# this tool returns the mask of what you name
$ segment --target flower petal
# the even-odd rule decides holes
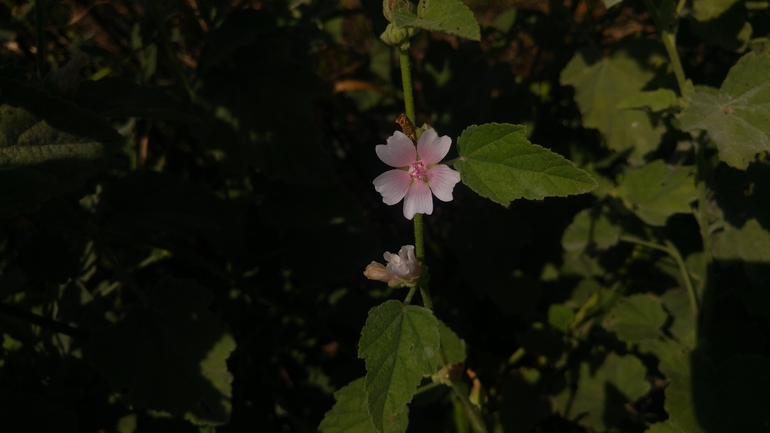
[[[414,214],[418,213],[431,215],[433,208],[432,196],[428,185],[424,182],[417,179],[409,188],[405,197],[403,213],[405,217],[410,220],[413,219]]]
[[[450,137],[446,136],[438,137],[436,131],[433,129],[429,129],[420,136],[417,146],[417,152],[419,155],[422,162],[426,165],[435,164],[441,161],[447,154],[451,146],[452,141]]]
[[[379,158],[385,163],[392,167],[405,167],[410,165],[416,161],[416,149],[413,142],[406,135],[397,130],[392,136],[387,139],[387,145],[377,145],[375,150]]]
[[[433,194],[440,200],[446,202],[453,200],[453,187],[461,180],[460,173],[443,164],[440,164],[433,167],[427,171],[427,177]]]
[[[376,191],[383,195],[383,202],[389,205],[393,205],[401,201],[408,191],[412,179],[408,172],[403,170],[389,170],[374,179],[373,183]]]

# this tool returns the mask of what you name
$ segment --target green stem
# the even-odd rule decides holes
[[[509,365],[514,365],[526,355],[526,350],[522,347],[518,349],[509,357],[508,362]]]
[[[708,199],[708,180],[711,174],[711,166],[705,155],[706,149],[702,134],[695,138],[697,171],[696,184],[699,196],[698,201],[698,207],[695,213],[695,217],[698,223],[703,245],[704,257],[704,264],[706,271],[705,280],[702,284],[702,295],[703,293],[702,306],[703,314],[700,320],[700,324],[699,329],[705,330],[710,319],[711,314],[712,300],[711,287],[713,279],[711,274],[712,270],[713,260],[711,249],[711,240],[708,213],[707,209]]]
[[[417,288],[417,286],[413,286],[415,287],[411,287],[404,301],[405,306],[406,305],[409,305],[411,302],[411,300],[416,292]]]
[[[410,69],[410,63],[408,50],[401,49],[400,52],[400,63],[402,79],[406,116],[414,124],[415,122],[415,112]]]
[[[424,238],[423,233],[422,214],[414,214],[413,222],[414,220],[415,241],[416,259],[420,262],[421,268],[421,276],[418,283],[425,308],[433,310],[427,275],[427,270],[425,264]]]
[[[674,260],[676,261],[685,284],[693,316],[697,318],[699,312],[696,294],[691,282],[688,271],[679,251],[671,241],[667,240],[665,242],[669,249],[669,253]]]
[[[418,387],[415,393],[415,395],[429,390],[436,387],[437,386],[445,384],[441,382],[432,382],[425,385]]]
[[[682,96],[686,96],[690,93],[689,88],[686,83],[686,79],[681,61],[676,48],[676,27],[670,30],[662,30],[662,40],[669,56],[674,73]]]
[[[629,236],[621,236],[619,240],[626,242],[632,243],[659,250],[665,252],[674,259],[677,264],[685,285],[688,295],[692,313],[696,318],[698,314],[698,309],[697,298],[687,269],[683,259],[678,250],[672,242],[668,240],[665,241],[665,246],[652,242],[646,241]]]
[[[43,68],[45,60],[45,56],[46,46],[44,36],[44,18],[45,0],[36,0],[35,8],[36,30],[36,62],[37,74],[39,79],[43,79]]]
[[[451,383],[452,390],[453,390],[463,404],[470,419],[473,430],[477,433],[487,433],[486,425],[474,405],[470,401],[465,392],[455,383]]]

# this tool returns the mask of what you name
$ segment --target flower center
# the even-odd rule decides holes
[[[421,161],[417,161],[410,165],[409,173],[411,178],[425,180],[426,176],[427,170],[424,165]]]

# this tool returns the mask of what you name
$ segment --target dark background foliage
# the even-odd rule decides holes
[[[393,120],[403,111],[397,53],[377,38],[386,26],[379,0],[187,0],[45,1],[41,75],[36,74],[35,2],[3,0],[0,10],[1,97],[8,98],[12,88],[47,88],[37,102],[22,95],[19,107],[86,113],[58,129],[84,130],[108,148],[97,170],[86,164],[65,166],[58,180],[34,184],[9,177],[0,188],[31,199],[32,204],[0,203],[0,328],[4,338],[0,358],[0,425],[3,431],[120,432],[313,432],[334,402],[333,392],[366,373],[356,347],[369,308],[402,294],[361,275],[369,262],[413,242],[412,224],[402,217],[401,205],[386,207],[371,183],[385,168],[373,150],[398,128]],[[664,227],[650,228],[607,192],[630,165],[629,153],[608,147],[599,131],[585,127],[571,87],[560,84],[560,75],[577,51],[587,46],[606,56],[630,40],[658,42],[659,36],[642,1],[628,0],[609,9],[593,1],[468,0],[483,32],[480,43],[423,31],[411,43],[417,119],[454,139],[469,125],[496,122],[527,125],[529,140],[561,154],[600,177],[600,188],[591,194],[538,201],[517,200],[505,209],[458,184],[453,202],[438,204],[426,221],[426,246],[436,315],[466,341],[469,355],[462,381],[480,395],[488,421],[507,432],[642,431],[680,411],[662,390],[668,385],[697,396],[691,415],[708,432],[768,431],[758,407],[767,402],[770,293],[767,259],[721,260],[711,269],[715,302],[707,346],[682,360],[684,383],[657,363],[668,351],[635,347],[603,321],[621,296],[648,295],[665,307],[665,335],[679,339],[677,324],[686,327],[687,301],[675,290],[683,285],[675,262],[665,253],[612,239],[571,255],[565,232],[584,208],[595,218],[603,212],[626,233],[673,241],[689,265],[704,248],[693,216],[685,213],[670,217]],[[677,37],[686,75],[697,84],[718,87],[747,46],[737,33],[748,18],[755,48],[761,52],[770,19],[766,9],[749,13],[740,1],[710,27],[695,19],[683,20]],[[753,217],[768,231],[767,162],[759,160],[745,174],[721,164],[715,168],[714,198],[728,222],[740,227]],[[410,432],[469,432],[460,402],[439,388],[418,395],[410,407]],[[659,146],[638,161],[693,162],[686,134],[668,126]],[[41,79],[80,52],[89,56],[76,85],[62,91]],[[231,400],[224,370],[212,381],[199,366],[224,364],[232,375]],[[650,87],[671,86],[672,76],[662,71]],[[641,371],[632,387],[618,371]],[[713,409],[714,401],[730,394],[729,409]],[[745,425],[719,417],[732,411]],[[691,268],[691,275],[705,277],[707,270]],[[99,130],[110,124],[121,137]]]

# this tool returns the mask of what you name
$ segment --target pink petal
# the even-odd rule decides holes
[[[432,215],[433,205],[430,189],[426,183],[417,179],[409,188],[406,194],[404,204],[404,215],[407,219],[411,220],[416,213]]]
[[[389,205],[394,205],[403,199],[409,188],[412,179],[408,172],[403,170],[389,170],[374,179],[373,183],[376,191],[383,195],[383,202]]]
[[[435,164],[441,161],[447,154],[451,146],[452,141],[450,137],[446,136],[438,137],[436,131],[433,129],[429,129],[420,136],[417,146],[417,152],[419,155],[422,162],[426,165]]]
[[[416,149],[411,139],[400,131],[396,131],[392,136],[387,139],[387,145],[377,145],[375,149],[378,156],[383,162],[392,167],[405,167],[410,165],[416,161]]]
[[[427,175],[431,190],[438,199],[445,202],[450,202],[453,198],[452,192],[454,187],[461,179],[460,174],[446,165],[440,164],[428,170]]]

